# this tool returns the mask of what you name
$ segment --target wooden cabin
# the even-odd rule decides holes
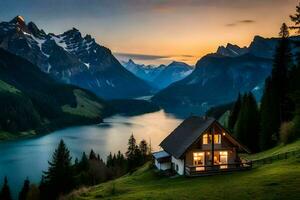
[[[160,170],[171,170],[171,169],[180,175],[193,176],[204,175],[232,171],[243,170],[251,168],[251,163],[241,159],[238,154],[242,152],[246,153],[250,153],[250,151],[236,139],[231,135],[229,131],[224,128],[219,122],[212,118],[192,116],[185,120],[160,143],[160,147],[164,150],[158,152],[152,153],[155,161],[155,166]]]

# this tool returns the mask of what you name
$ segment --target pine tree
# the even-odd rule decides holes
[[[63,140],[61,140],[59,144],[52,157],[52,161],[47,162],[49,163],[48,171],[44,172],[44,184],[46,188],[47,194],[47,196],[43,196],[49,199],[53,199],[57,198],[60,194],[64,194],[68,192],[73,189],[75,184],[72,167],[70,153]]]
[[[0,199],[3,200],[12,200],[10,190],[8,183],[8,180],[6,176],[4,178],[4,183],[2,189],[0,193]]]
[[[259,117],[258,119],[259,114],[256,101],[252,93],[248,93],[243,96],[241,109],[234,129],[236,135],[239,140],[254,152],[257,152],[259,149]]]
[[[240,101],[242,101],[240,92],[238,95],[238,97],[230,113],[229,119],[228,122],[228,129],[232,131],[233,131],[234,127],[238,117],[241,107],[242,102]]]
[[[260,146],[262,150],[269,148],[275,145],[278,140],[279,136],[279,130],[281,123],[290,120],[292,116],[291,107],[292,109],[291,101],[288,96],[289,83],[288,78],[288,72],[292,67],[292,56],[289,44],[288,34],[288,30],[286,24],[283,24],[280,30],[279,34],[281,38],[277,47],[274,58],[272,73],[270,78],[266,79],[264,93],[261,102],[261,109],[260,111],[261,119]]]
[[[113,159],[112,161],[113,157],[111,151],[107,157],[106,166],[108,167],[112,167],[113,163]]]
[[[89,164],[88,159],[84,151],[81,158],[81,159],[79,163],[79,169],[82,171],[87,171],[89,167]]]
[[[138,164],[137,165],[138,161],[139,160],[136,160],[137,155],[138,151],[138,146],[136,145],[136,141],[133,135],[134,134],[132,134],[129,139],[128,142],[128,148],[126,154],[126,155],[128,162],[128,166],[129,170],[133,170]]]
[[[300,32],[300,2],[299,5],[296,6],[296,13],[294,15],[290,15],[290,17],[291,21],[295,23],[295,25],[290,27],[292,29],[294,29],[298,31],[299,34]]]
[[[92,160],[97,160],[97,158],[96,154],[93,150],[93,148],[90,152],[89,159]]]
[[[24,181],[24,183],[23,187],[19,194],[19,200],[26,200],[27,198],[28,193],[30,189],[30,182],[28,178]]]
[[[267,149],[275,145],[276,143],[276,136],[279,129],[280,120],[279,119],[279,114],[278,109],[276,109],[278,106],[278,102],[275,102],[273,98],[271,77],[270,77],[266,79],[265,83],[265,87],[261,102],[260,117],[260,123],[261,127],[260,136],[260,149],[263,150]]]
[[[141,158],[142,164],[146,162],[149,150],[148,144],[145,140],[141,140],[141,142],[139,144],[139,149],[141,154]]]

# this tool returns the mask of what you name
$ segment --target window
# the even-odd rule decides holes
[[[226,151],[220,151],[220,164],[222,164],[221,167],[221,169],[228,168],[226,167],[228,166],[223,164],[227,164],[228,160],[228,152]]]
[[[212,139],[212,135],[210,134],[204,134],[203,137],[203,144],[211,144]],[[215,134],[214,137],[214,144],[221,144],[221,134]]]
[[[204,134],[203,137],[203,144],[208,144],[208,134]]]
[[[204,152],[200,152],[198,153],[193,153],[193,164],[197,166],[200,165],[204,165]]]
[[[216,134],[215,136],[214,134],[214,144],[221,144],[221,135],[220,134]]]

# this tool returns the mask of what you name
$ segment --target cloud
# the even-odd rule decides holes
[[[129,58],[133,59],[134,60],[156,60],[163,59],[180,58],[192,58],[196,56],[186,54],[178,55],[162,55],[144,54],[127,53],[123,53],[115,52],[114,55],[118,57]]]
[[[244,19],[246,20],[241,20],[231,23],[225,24],[225,26],[230,27],[232,27],[245,24],[251,24],[256,23],[256,21],[251,19]]]
[[[255,21],[253,20],[247,19],[245,20],[240,20],[239,23],[244,23],[248,24],[251,23],[255,23]]]
[[[171,56],[156,55],[146,54],[142,54],[126,53],[114,53],[114,55],[121,57],[125,57],[133,59],[144,60],[156,60],[161,59],[168,58]]]

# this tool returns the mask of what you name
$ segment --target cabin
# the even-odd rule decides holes
[[[192,116],[185,120],[160,143],[160,147],[164,150],[153,153],[154,163],[157,169],[164,171],[167,170],[171,170],[180,175],[193,176],[207,175],[216,173],[234,171],[250,169],[252,167],[251,162],[241,159],[238,154],[241,153],[250,153],[249,149],[243,145],[236,139],[232,136],[230,132],[223,127],[215,118]]]

